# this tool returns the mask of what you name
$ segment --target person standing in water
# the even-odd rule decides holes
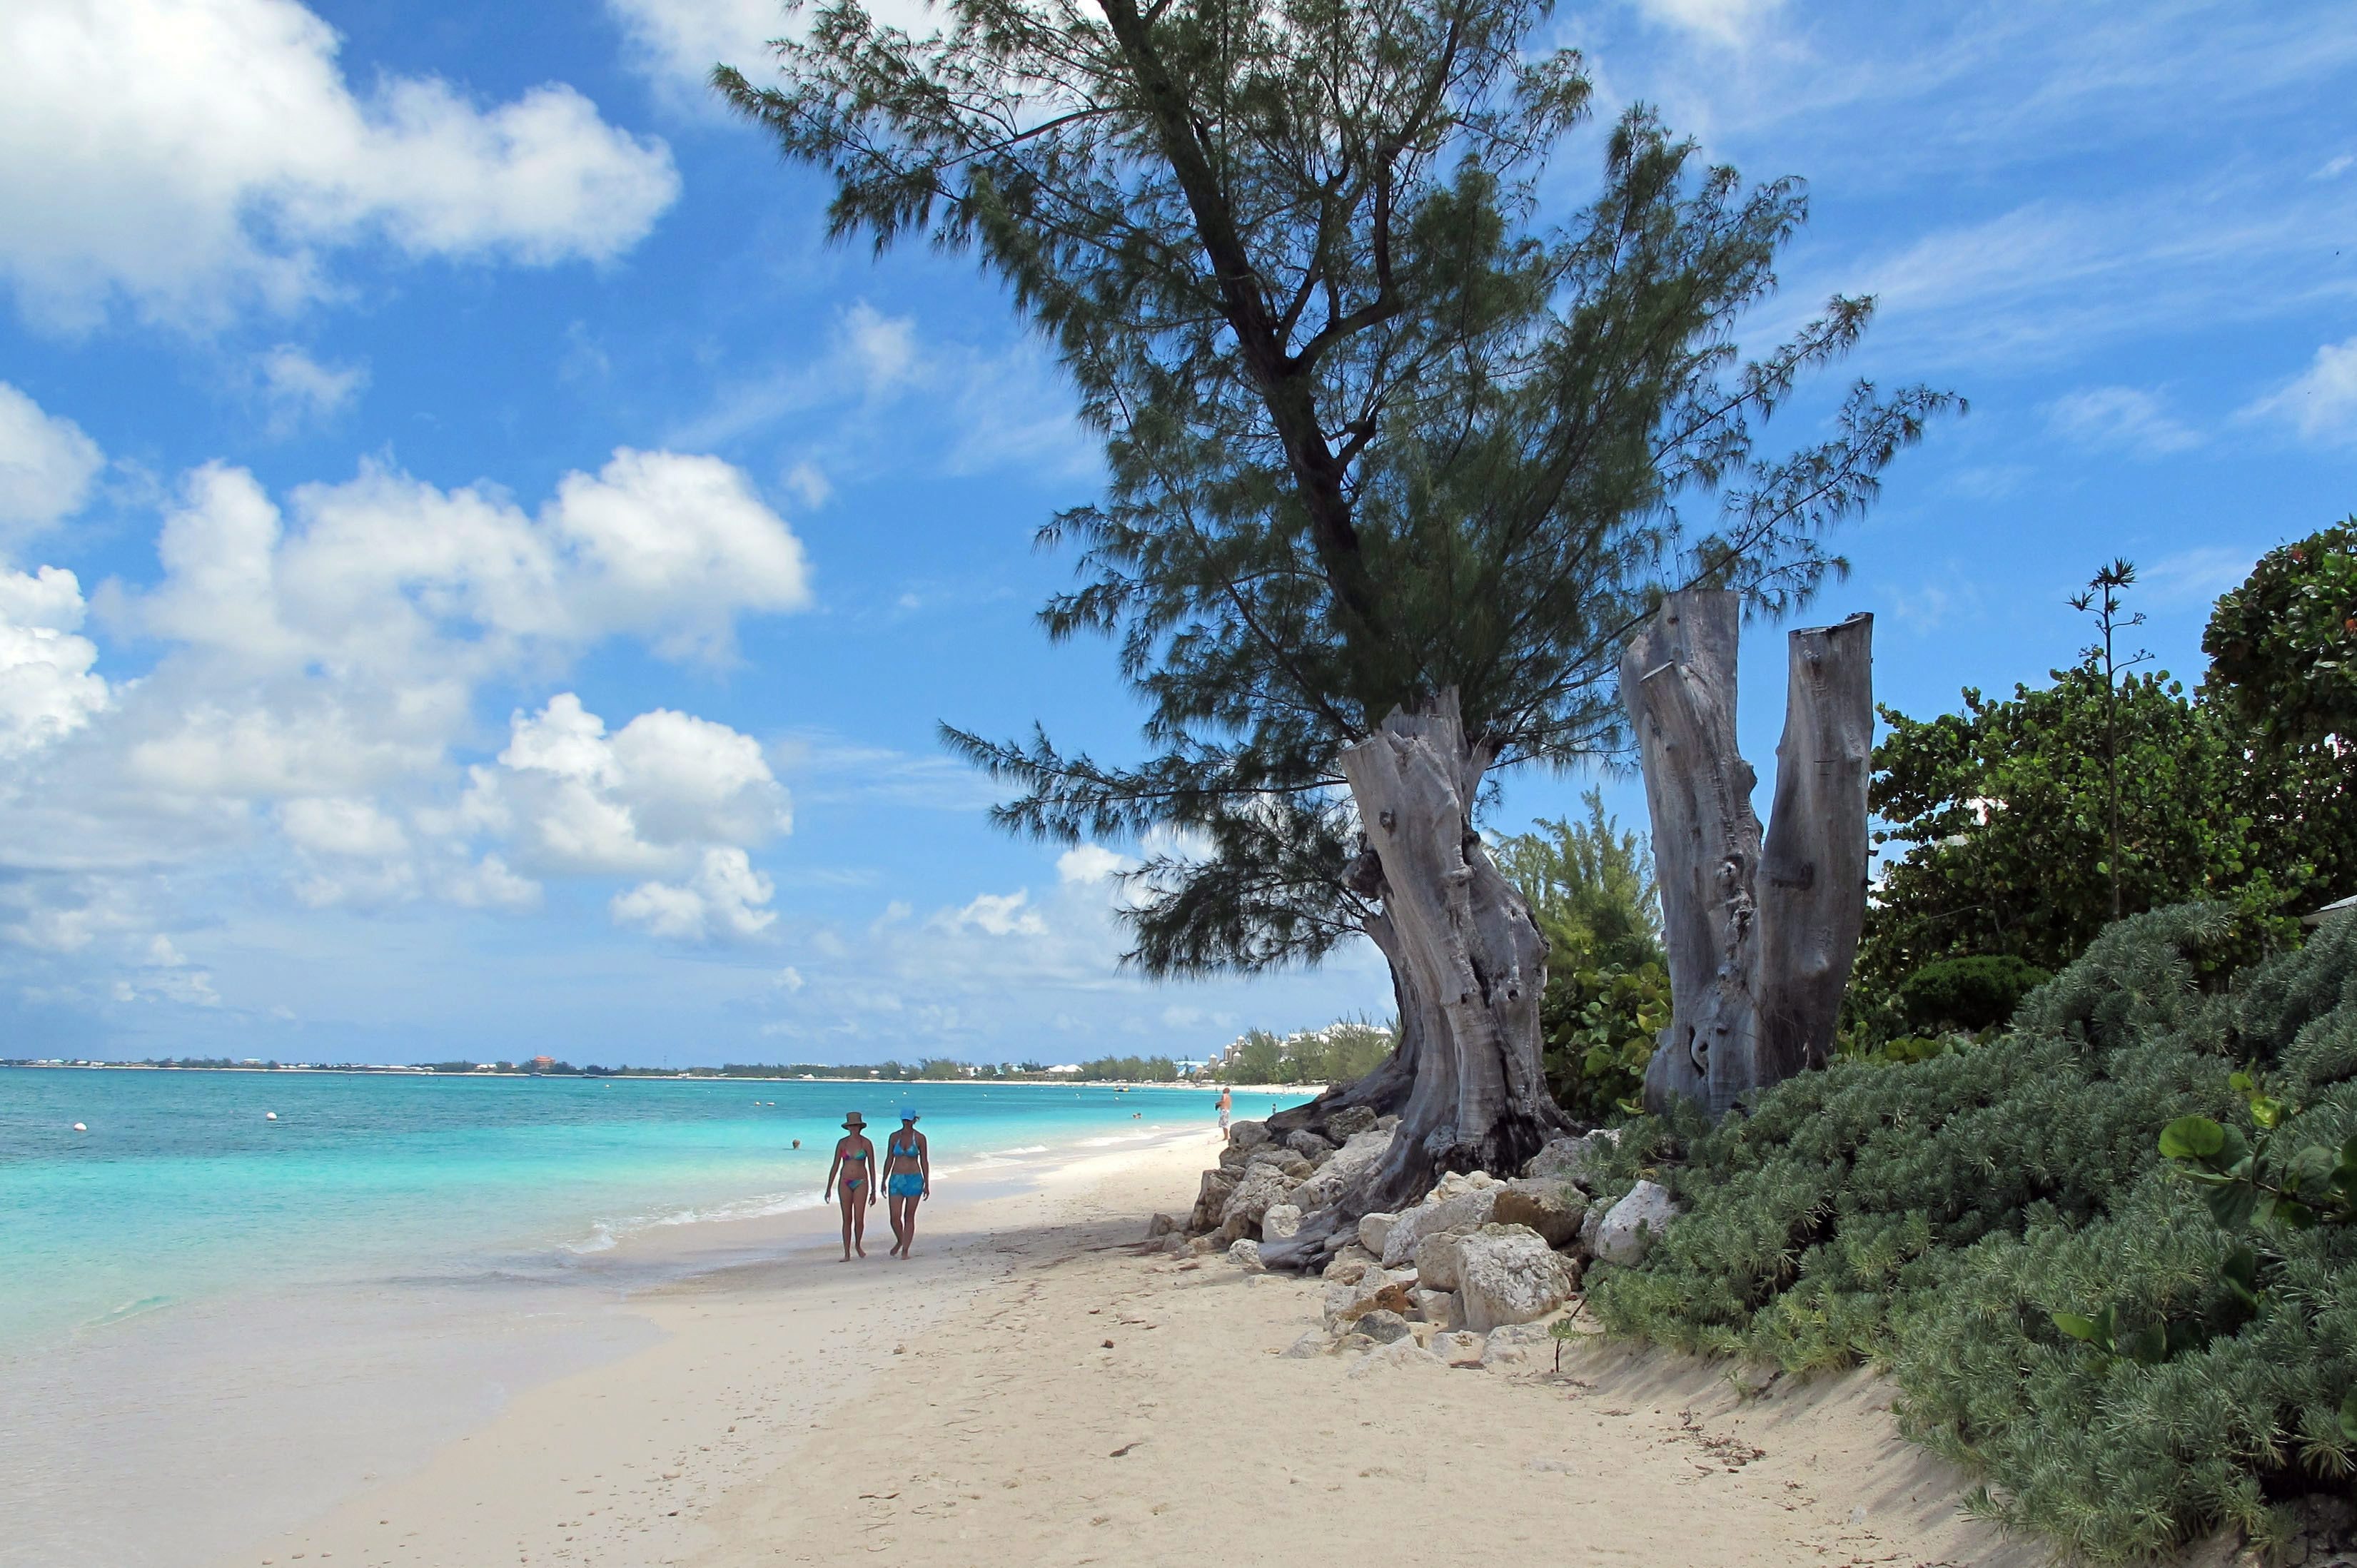
[[[889,1204],[889,1219],[896,1240],[892,1251],[906,1262],[913,1240],[915,1218],[919,1203],[930,1195],[929,1153],[926,1138],[914,1128],[919,1113],[912,1108],[903,1108],[900,1129],[888,1139],[884,1178]]]
[[[864,1259],[864,1218],[875,1190],[876,1150],[864,1133],[864,1117],[854,1111],[845,1119],[846,1136],[838,1141],[827,1180],[825,1197],[832,1199],[840,1185],[843,1221],[844,1261],[850,1261],[856,1249]]]

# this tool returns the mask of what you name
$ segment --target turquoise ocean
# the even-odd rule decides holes
[[[959,1083],[903,1086],[783,1079],[597,1079],[70,1069],[0,1069],[0,1358],[16,1359],[194,1304],[327,1282],[463,1277],[490,1271],[517,1276],[576,1267],[636,1230],[815,1207],[845,1112],[859,1110],[878,1139],[904,1103],[920,1111],[942,1196],[952,1183],[1004,1186],[1049,1163],[1212,1125],[1212,1097],[1200,1090]],[[1238,1116],[1263,1116],[1285,1100],[1238,1095]]]

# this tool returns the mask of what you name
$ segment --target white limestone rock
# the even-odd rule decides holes
[[[1439,1232],[1424,1236],[1417,1241],[1412,1261],[1421,1287],[1430,1291],[1455,1292],[1459,1284],[1458,1245],[1460,1236],[1452,1232]]]
[[[1366,1313],[1356,1320],[1355,1331],[1386,1344],[1411,1337],[1412,1331],[1406,1317],[1394,1311],[1380,1308]]]
[[[1437,1335],[1429,1348],[1452,1368],[1478,1369],[1483,1366],[1488,1342],[1485,1336],[1460,1330]]]
[[[1459,1298],[1467,1328],[1482,1333],[1504,1325],[1527,1323],[1551,1313],[1566,1299],[1574,1283],[1569,1270],[1538,1233],[1523,1226],[1490,1224],[1459,1239],[1457,1247]]]
[[[1359,1245],[1379,1258],[1383,1255],[1387,1240],[1399,1217],[1395,1213],[1376,1211],[1362,1215],[1359,1219],[1357,1233]]]
[[[1250,1151],[1270,1143],[1273,1136],[1264,1121],[1239,1120],[1232,1122],[1229,1133],[1229,1143],[1232,1147]]]
[[[1259,1272],[1265,1269],[1261,1258],[1258,1243],[1249,1239],[1239,1239],[1231,1245],[1226,1255],[1232,1262],[1250,1272]]]
[[[1592,1254],[1601,1261],[1630,1266],[1641,1261],[1670,1221],[1683,1212],[1664,1187],[1649,1181],[1641,1181],[1609,1208],[1598,1227],[1591,1244]]]
[[[1334,1348],[1333,1343],[1328,1336],[1313,1330],[1303,1334],[1280,1354],[1280,1359],[1314,1359],[1327,1355]]]
[[[1560,1249],[1577,1240],[1588,1206],[1577,1188],[1564,1179],[1518,1178],[1508,1183],[1496,1196],[1491,1215],[1492,1222],[1526,1225],[1543,1236],[1551,1248]]]
[[[1271,1204],[1263,1213],[1262,1229],[1264,1240],[1289,1238],[1297,1232],[1303,1218],[1303,1210],[1290,1203]]]
[[[1249,1167],[1243,1179],[1237,1184],[1222,1209],[1221,1227],[1230,1240],[1254,1235],[1258,1229],[1269,1206],[1289,1202],[1297,1184],[1275,1166],[1258,1165]]]
[[[1400,1215],[1388,1233],[1381,1254],[1387,1267],[1398,1266],[1413,1257],[1415,1244],[1425,1235],[1446,1231],[1470,1231],[1491,1221],[1496,1199],[1502,1187],[1493,1183],[1484,1186],[1466,1183],[1448,1196],[1438,1197]]]
[[[1505,1326],[1492,1331],[1484,1337],[1481,1363],[1485,1368],[1526,1365],[1535,1354],[1552,1358],[1552,1337],[1547,1328],[1535,1323]]]
[[[1446,1365],[1442,1359],[1416,1343],[1413,1337],[1405,1337],[1371,1349],[1351,1367],[1348,1375],[1353,1377],[1378,1375],[1399,1369],[1443,1369]]]
[[[1389,1150],[1392,1135],[1389,1131],[1364,1131],[1351,1137],[1308,1177],[1295,1201],[1308,1213],[1333,1206],[1360,1187],[1373,1174]]]

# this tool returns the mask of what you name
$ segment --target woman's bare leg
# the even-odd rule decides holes
[[[914,1222],[919,1198],[895,1196],[890,1199],[892,1209],[895,1233],[898,1240],[896,1250],[904,1261],[909,1256],[909,1250],[914,1239]]]
[[[855,1200],[854,1190],[847,1187],[843,1190],[840,1201],[843,1222],[842,1231],[843,1251],[843,1261],[850,1261],[852,1254]]]
[[[852,1219],[852,1243],[858,1256],[862,1258],[866,1256],[864,1246],[864,1229],[866,1213],[868,1206],[867,1188],[864,1184],[857,1191],[857,1196],[853,1208]]]

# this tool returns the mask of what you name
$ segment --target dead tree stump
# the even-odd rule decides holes
[[[1673,1017],[1647,1069],[1645,1103],[1657,1112],[1677,1098],[1695,1100],[1719,1117],[1746,1096],[1826,1058],[1864,920],[1867,853],[1867,797],[1872,738],[1871,616],[1791,633],[1788,703],[1772,816],[1765,848],[1750,797],[1757,777],[1736,745],[1737,659],[1742,602],[1735,592],[1698,591],[1672,595],[1623,655],[1620,688],[1638,744],[1646,787],[1672,989]]]

